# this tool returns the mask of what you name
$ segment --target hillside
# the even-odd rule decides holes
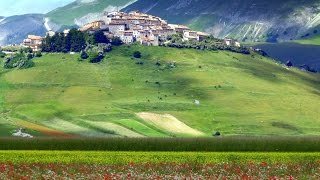
[[[47,14],[46,16],[50,22],[50,26],[53,26],[53,29],[59,27],[59,28],[67,26],[75,26],[73,25],[81,26],[87,23],[91,22],[95,20],[100,16],[101,16],[104,10],[111,11],[119,10],[136,1],[137,0],[116,0],[118,1],[110,0],[78,0],[70,4],[52,11]]]
[[[320,45],[320,35],[316,35],[318,36],[315,36],[308,38],[301,39],[294,41],[301,44],[310,45]]]
[[[255,55],[245,55],[222,51],[205,51],[159,47],[121,46],[114,49],[101,64],[90,64],[86,62],[77,62],[78,55],[60,54],[48,54],[39,59],[35,59],[35,67],[24,70],[8,70],[0,69],[0,136],[9,136],[12,130],[22,127],[26,127],[33,136],[87,136],[102,137],[119,136],[136,137],[147,136],[151,137],[186,136],[211,136],[212,132],[219,131],[224,135],[319,135],[320,130],[319,111],[318,104],[320,100],[320,79],[319,74],[311,74],[294,69],[287,69],[266,58]],[[143,59],[136,60],[132,59],[132,53],[137,50],[142,51]]]
[[[303,0],[299,1],[293,0],[284,0],[280,1],[276,0],[267,1],[261,0],[232,0],[228,1],[222,0],[209,1],[205,0],[178,0],[140,0],[124,9],[125,11],[138,10],[162,17],[173,23],[180,23],[188,25],[193,28],[200,30],[204,30],[218,37],[222,38],[226,36],[235,38],[240,40],[253,41],[281,41],[299,38],[305,34],[310,33],[319,28],[320,20],[320,0]]]
[[[0,45],[9,44],[21,43],[23,39],[27,37],[28,33],[29,34],[45,35],[46,30],[43,25],[44,21],[43,20],[43,15],[39,14],[29,14],[27,15],[23,15],[7,17],[2,19],[0,18]]]

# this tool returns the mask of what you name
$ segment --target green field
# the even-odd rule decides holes
[[[0,136],[10,136],[13,130],[23,126],[34,136],[85,137],[197,137],[211,136],[213,132],[219,131],[224,135],[247,135],[251,136],[268,135],[320,135],[320,115],[318,105],[320,101],[320,80],[319,75],[300,71],[296,69],[288,69],[273,61],[255,54],[251,55],[236,54],[226,51],[206,51],[157,47],[144,47],[135,45],[129,46],[114,47],[112,52],[107,54],[103,62],[98,64],[77,61],[80,55],[58,54],[46,54],[42,57],[34,59],[35,67],[23,70],[5,70],[0,67]],[[137,50],[141,51],[143,57],[139,59],[132,59],[132,53]],[[199,100],[200,104],[194,104],[195,100]],[[138,66],[137,62],[144,62]]]
[[[296,40],[294,41],[301,44],[312,45],[320,45],[320,36],[314,36],[310,38],[300,39],[301,40]]]
[[[88,164],[92,163],[113,164],[142,163],[170,163],[174,162],[179,163],[198,163],[202,164],[209,163],[234,162],[247,162],[251,161],[256,162],[260,162],[265,161],[269,163],[282,162],[282,163],[291,162],[299,163],[308,162],[316,162],[320,157],[320,153],[214,153],[192,152],[104,152],[82,151],[9,151],[0,151],[0,162],[5,162],[9,161],[13,163],[57,163]]]

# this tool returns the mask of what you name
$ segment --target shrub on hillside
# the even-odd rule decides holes
[[[214,137],[218,137],[222,135],[221,134],[218,130],[217,132],[214,132],[213,135]]]
[[[141,58],[142,56],[140,51],[135,51],[133,54],[134,57],[137,58]]]
[[[28,53],[27,55],[27,59],[30,60],[35,56],[31,53]]]
[[[82,58],[80,59],[88,59],[89,57],[89,56],[85,51],[81,51],[80,57]]]
[[[0,52],[0,58],[3,58],[7,55],[1,51]]]
[[[122,40],[118,37],[113,37],[115,38],[112,38],[111,44],[115,46],[119,46],[123,44]]]
[[[19,53],[21,54],[17,54],[6,59],[4,63],[4,68],[9,69],[16,68],[20,69],[24,69],[29,68],[34,66],[33,60],[26,57],[24,53]]]
[[[103,53],[101,52],[97,53],[99,52],[91,52],[89,56],[89,62],[92,63],[98,63],[102,61],[104,57]]]
[[[42,57],[42,53],[41,52],[37,52],[35,55],[35,57]]]

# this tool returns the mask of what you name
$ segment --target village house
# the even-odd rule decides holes
[[[120,31],[119,30],[118,35],[123,42],[123,43],[128,44],[130,44],[134,42],[134,40],[133,31],[129,30],[127,31]]]
[[[42,43],[43,37],[34,35],[28,35],[27,39],[24,39],[23,41],[23,45],[27,47],[29,47],[35,52],[39,51],[40,49],[40,47]]]
[[[211,35],[208,34],[203,32],[199,32],[195,31],[184,30],[183,35],[183,40],[186,41],[201,41],[207,37]]]
[[[96,21],[89,23],[85,25],[81,28],[79,30],[83,32],[85,31],[89,32],[93,32],[98,30],[102,30],[101,29],[105,24],[105,22],[101,20],[102,21]]]
[[[236,40],[228,38],[225,38],[224,40],[224,44],[226,44],[228,46],[232,46],[241,47],[241,46],[240,42],[236,41]]]

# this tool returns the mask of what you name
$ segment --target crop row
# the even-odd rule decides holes
[[[176,151],[183,152],[187,151],[194,152],[194,151],[201,152],[318,152],[320,148],[320,139],[317,137],[213,137],[211,138],[116,138],[94,139],[71,139],[66,138],[56,139],[39,138],[33,139],[14,139],[10,138],[4,139],[0,139],[0,150],[53,150],[98,151]]]

